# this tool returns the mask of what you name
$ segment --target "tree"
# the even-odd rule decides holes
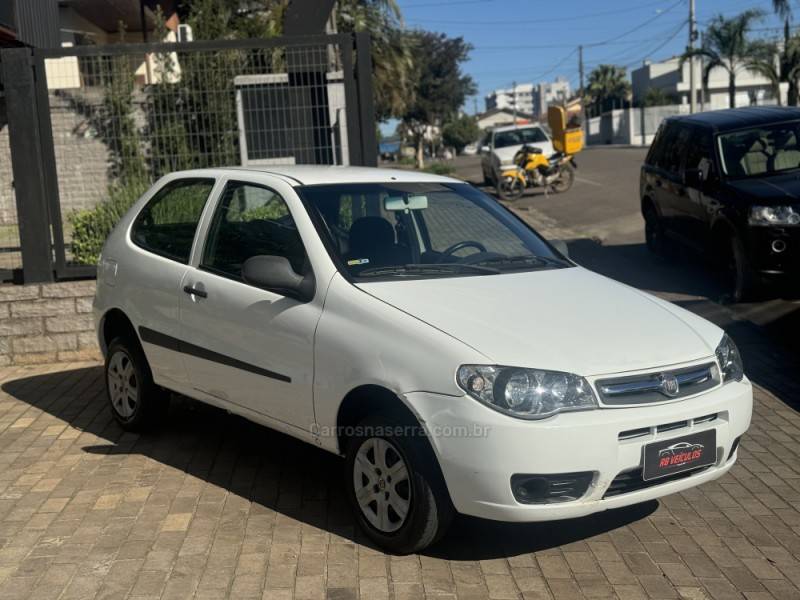
[[[442,130],[442,137],[445,145],[454,147],[457,153],[461,153],[465,146],[476,141],[479,137],[481,132],[474,117],[465,114],[461,114],[445,123]]]
[[[607,64],[601,64],[590,72],[588,78],[587,94],[590,102],[599,113],[610,109],[617,105],[622,106],[629,98],[631,91],[631,85],[627,79],[625,67]]]
[[[336,22],[338,31],[344,33],[365,31],[370,33],[372,54],[373,80],[376,120],[381,121],[402,116],[411,97],[412,91],[411,75],[414,62],[408,42],[408,36],[403,34],[401,13],[398,6],[394,0],[339,0],[336,9]]]
[[[790,0],[772,0],[773,11],[784,21],[783,36],[784,34],[784,42],[779,54],[779,65],[778,70],[779,82],[787,82],[789,86],[788,89],[787,104],[790,106],[796,106],[798,102],[798,85],[797,68],[798,60],[796,44],[796,40],[792,40],[790,32],[790,25],[792,17],[792,9]],[[776,95],[780,99],[780,92]],[[794,44],[794,50],[791,49]]]
[[[467,60],[471,46],[460,37],[450,38],[444,34],[422,31],[415,31],[408,34],[410,46],[415,58],[412,79],[412,96],[402,117],[403,128],[412,135],[417,149],[417,167],[421,169],[424,165],[424,146],[426,134],[430,134],[433,127],[437,127],[452,118],[463,104],[467,96],[474,94],[477,90],[474,82],[471,77],[461,72],[461,64]]]
[[[654,106],[663,106],[677,103],[677,98],[673,95],[668,93],[660,88],[649,88],[646,93],[643,103],[643,106],[647,107]]]
[[[736,85],[736,76],[739,70],[746,67],[751,62],[754,46],[748,39],[748,33],[753,23],[762,18],[763,13],[758,10],[747,10],[739,15],[728,19],[721,15],[716,16],[706,30],[702,46],[692,51],[688,51],[682,55],[680,63],[681,67],[691,56],[702,56],[705,60],[702,77],[704,89],[707,85],[711,71],[716,68],[723,68],[729,75],[729,104],[731,108],[735,107]]]

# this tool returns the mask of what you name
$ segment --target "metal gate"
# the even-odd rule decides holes
[[[377,157],[369,43],[367,34],[337,34],[263,39],[176,43],[126,44],[39,49],[7,49],[0,55],[5,83],[9,133],[24,282],[93,276],[98,248],[108,231],[135,199],[160,176],[178,169],[238,165],[303,164],[376,165]]]

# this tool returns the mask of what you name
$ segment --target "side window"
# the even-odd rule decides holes
[[[184,263],[188,263],[195,234],[204,206],[214,184],[214,179],[187,179],[170,182],[154,196],[139,214],[132,228],[131,236],[133,242],[144,249],[159,255]]]
[[[260,255],[282,256],[287,258],[295,271],[301,274],[306,270],[306,256],[300,236],[285,201],[274,191],[257,185],[231,181],[226,187],[216,209],[209,231],[200,267],[226,276],[241,279],[242,265],[250,257]]]
[[[682,160],[688,146],[689,138],[689,128],[673,125],[665,131],[665,137],[657,165],[662,169],[672,174],[678,174],[681,169]]]
[[[663,149],[665,138],[665,131],[667,127],[667,124],[662,124],[657,131],[645,161],[647,165],[658,166],[660,158],[663,153]]]
[[[710,132],[700,129],[696,129],[691,132],[691,141],[686,149],[685,169],[700,169],[703,173],[704,179],[709,180],[713,175],[712,138]]]

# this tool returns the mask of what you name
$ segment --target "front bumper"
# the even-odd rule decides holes
[[[456,398],[423,392],[406,393],[405,398],[424,424],[439,462],[454,506],[461,513],[494,520],[513,522],[543,521],[576,517],[645,501],[680,491],[717,478],[729,470],[735,461],[734,443],[749,427],[752,411],[752,386],[746,378],[741,382],[733,382],[701,395],[667,404],[629,408],[606,408],[582,412],[566,413],[541,421],[523,421],[503,415],[466,396]],[[619,474],[642,467],[643,446],[654,441],[677,438],[707,429],[716,429],[717,463],[692,475],[651,485],[645,488],[603,498],[610,485]],[[587,492],[580,499],[554,504],[521,504],[514,498],[510,483],[513,474],[556,474],[589,471],[595,474]],[[621,432],[681,422],[690,421],[686,427],[626,440],[618,439]],[[691,421],[712,414],[718,415],[715,420],[696,424]]]
[[[775,277],[800,273],[800,227],[756,227],[752,226],[747,229],[746,243],[752,262],[758,272],[767,277]]]

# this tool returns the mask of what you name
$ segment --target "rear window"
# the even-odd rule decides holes
[[[151,199],[138,216],[132,228],[131,235],[133,242],[142,248],[151,252],[182,263],[188,263],[195,234],[203,209],[214,184],[214,179],[184,179],[168,183]]]
[[[540,143],[547,142],[548,138],[542,129],[538,127],[529,127],[505,131],[497,132],[495,136],[494,144],[495,148],[501,148],[511,146],[533,143]]]

